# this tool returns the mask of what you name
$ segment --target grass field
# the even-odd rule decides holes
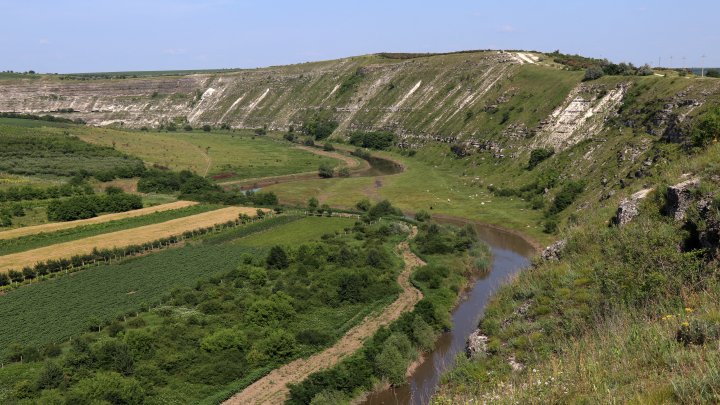
[[[135,216],[104,222],[97,223],[49,232],[43,232],[10,239],[0,239],[0,256],[76,240],[102,234],[135,228],[199,214],[221,208],[220,206],[212,205],[191,205],[186,207],[169,210],[156,211],[140,216]]]
[[[472,169],[461,167],[467,163],[448,156],[444,158],[440,156],[436,161],[429,161],[420,155],[410,158],[387,152],[374,152],[377,156],[390,158],[401,162],[407,169],[403,172],[395,175],[372,177],[361,177],[342,179],[307,180],[269,186],[262,190],[275,192],[283,203],[305,205],[310,197],[316,196],[320,202],[341,207],[351,207],[361,199],[366,198],[376,201],[387,199],[402,210],[414,212],[425,210],[431,213],[444,214],[468,218],[521,231],[539,240],[549,240],[548,236],[542,233],[540,222],[543,213],[528,208],[528,203],[517,198],[495,197],[483,186],[493,182],[488,180],[487,172],[480,175],[481,169],[476,169],[478,173],[474,174]],[[424,152],[430,155],[439,151]],[[498,177],[503,176],[501,172],[494,175]],[[466,175],[457,175],[464,171]]]
[[[4,256],[0,256],[0,271],[7,271],[11,269],[20,269],[25,266],[32,266],[39,260],[67,258],[74,255],[91,253],[94,248],[101,249],[126,246],[140,244],[175,235],[179,235],[186,231],[202,228],[237,219],[240,214],[246,214],[252,216],[256,215],[256,209],[244,207],[228,207],[214,211],[202,213],[188,217],[175,219],[161,223],[99,235]]]
[[[0,240],[16,238],[41,233],[53,232],[65,229],[123,219],[147,215],[152,213],[178,209],[198,204],[196,202],[186,201],[177,201],[175,202],[134,210],[125,212],[103,215],[92,218],[81,220],[65,222],[51,223],[21,228],[0,232]]]
[[[173,133],[143,132],[94,128],[90,130],[83,128],[79,135],[81,139],[91,143],[107,146],[115,145],[116,149],[141,158],[150,165],[155,164],[178,170],[190,170],[202,175],[222,175],[222,179],[226,180],[273,176],[312,171],[316,171],[321,162],[336,165],[338,161],[332,158],[319,156],[303,150],[289,148],[287,144],[265,137],[252,135],[251,131],[233,132],[205,132],[199,131],[189,132],[181,131]]]
[[[279,245],[288,245],[290,246],[302,243],[309,240],[319,239],[322,235],[342,230],[347,227],[351,227],[355,221],[354,219],[338,217],[307,217],[282,227],[281,231],[274,229],[253,234],[235,241],[238,245],[253,247]]]

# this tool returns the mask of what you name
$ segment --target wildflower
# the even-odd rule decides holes
[[[687,322],[682,322],[682,326],[687,327],[689,326],[689,323]]]
[[[685,310],[686,313],[691,313],[695,310],[692,308],[686,307]]]

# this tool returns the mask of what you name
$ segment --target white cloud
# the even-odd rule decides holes
[[[510,25],[504,25],[498,28],[500,32],[508,33],[515,32],[516,30],[516,28],[514,26]]]
[[[50,43],[49,39],[45,38],[42,38],[38,40],[39,44],[44,45],[50,44]]]

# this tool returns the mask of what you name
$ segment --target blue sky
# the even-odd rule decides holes
[[[0,70],[52,72],[77,72],[252,67],[295,63],[386,51],[403,52],[435,52],[470,49],[522,49],[548,51],[557,49],[569,53],[656,65],[659,56],[663,65],[687,66],[699,66],[704,59],[706,65],[720,66],[720,0],[699,0],[695,2],[618,0],[585,1],[463,0],[424,1],[396,0],[335,1],[157,0],[90,1],[70,0],[0,0]]]

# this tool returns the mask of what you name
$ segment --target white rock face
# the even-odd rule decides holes
[[[536,147],[551,147],[557,151],[561,151],[596,135],[602,130],[605,120],[615,112],[622,101],[627,89],[624,84],[608,91],[600,98],[584,84],[581,84],[570,93],[564,104],[553,112],[542,128],[535,144]],[[592,95],[584,94],[580,93],[592,93]]]

